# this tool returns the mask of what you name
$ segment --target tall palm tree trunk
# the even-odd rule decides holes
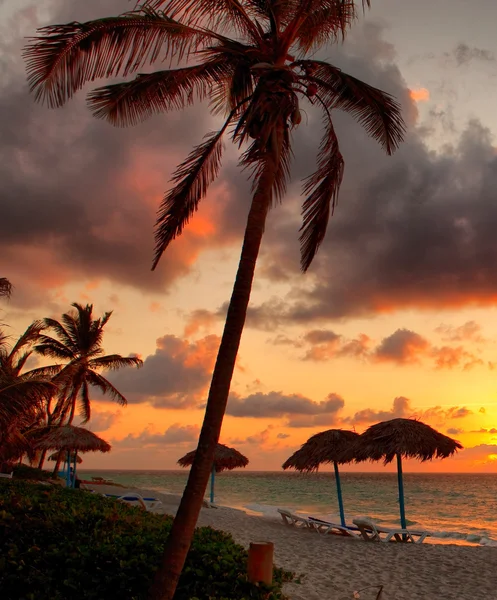
[[[256,264],[277,172],[278,161],[268,157],[253,198],[247,221],[240,260],[214,370],[198,445],[185,490],[166,545],[164,556],[150,591],[150,600],[172,600],[188,553],[210,475],[214,458],[214,453],[220,434],[236,360],[247,312]]]

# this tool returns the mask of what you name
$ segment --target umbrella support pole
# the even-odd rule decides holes
[[[346,527],[344,512],[342,495],[341,484],[338,465],[335,461],[334,464],[334,469],[336,482],[338,502],[339,507],[341,526]]]
[[[76,478],[76,474],[77,456],[77,451],[74,451],[73,473],[73,476],[72,487],[75,488]]]
[[[399,502],[401,526],[404,530],[406,527],[405,507],[404,500],[404,488],[403,483],[402,460],[401,455],[397,453],[397,466],[398,482]]]
[[[213,503],[214,503],[214,496],[215,476],[215,464],[213,464],[211,473],[211,477],[210,496],[210,502]]]
[[[71,465],[70,457],[70,453],[68,450],[67,455],[67,466],[66,483],[66,487],[71,487],[70,467]]]

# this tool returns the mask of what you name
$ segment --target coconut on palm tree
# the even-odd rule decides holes
[[[162,568],[158,572],[151,597],[171,600],[188,550],[202,502],[222,424],[250,296],[255,267],[269,208],[286,192],[292,153],[291,130],[301,123],[301,103],[311,104],[322,111],[324,123],[316,170],[304,182],[303,221],[300,234],[302,271],[306,271],[325,236],[328,220],[336,203],[344,166],[332,120],[333,109],[349,112],[390,155],[403,139],[404,126],[399,105],[390,95],[370,86],[327,62],[314,58],[320,45],[340,39],[355,18],[356,10],[354,0],[145,0],[137,10],[113,18],[45,27],[24,50],[30,86],[37,100],[54,107],[61,106],[88,82],[101,77],[125,77],[164,60],[179,62],[178,67],[135,76],[133,80],[97,88],[88,97],[88,106],[95,116],[116,125],[132,125],[156,113],[167,112],[207,99],[214,115],[224,115],[220,129],[207,135],[178,168],[158,213],[154,268],[171,241],[180,235],[220,170],[224,135],[244,150],[240,157],[240,166],[251,171],[253,196],[245,230],[242,252],[209,393],[196,456],[167,545]]]
[[[50,398],[56,391],[56,387],[50,380],[58,371],[59,367],[41,367],[25,371],[25,366],[33,351],[33,347],[38,340],[43,328],[42,322],[34,321],[12,346],[8,346],[8,338],[0,330],[0,460],[7,460],[16,459],[31,448],[26,434],[29,430],[43,422],[45,413],[44,409]]]

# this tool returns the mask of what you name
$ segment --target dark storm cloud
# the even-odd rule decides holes
[[[159,448],[163,446],[173,446],[196,443],[198,438],[199,432],[198,426],[192,425],[186,425],[174,424],[162,433],[153,433],[147,428],[139,434],[129,434],[122,439],[113,441],[113,446],[117,448],[148,448],[152,447]]]
[[[402,364],[415,363],[419,361],[419,355],[424,354],[429,346],[429,342],[423,337],[416,332],[405,329],[399,329],[391,335],[383,339],[373,354],[374,358],[379,361],[388,361]]]
[[[219,341],[216,336],[212,335],[192,343],[183,340],[172,335],[167,335],[157,340],[157,348],[154,354],[147,357],[144,361],[143,367],[139,369],[130,369],[108,374],[108,378],[126,397],[130,403],[141,403],[148,402],[157,408],[188,408],[198,405],[207,387],[210,380]]]
[[[484,62],[495,62],[496,58],[494,53],[486,49],[475,47],[470,47],[464,43],[459,43],[453,53],[457,66],[466,65],[474,60]]]
[[[410,399],[402,396],[394,398],[391,410],[377,410],[373,408],[368,408],[358,411],[352,416],[343,418],[342,421],[345,424],[359,425],[385,421],[397,418],[415,418],[422,421],[429,421],[435,423],[435,426],[441,427],[445,424],[447,420],[461,419],[474,413],[466,407],[461,407],[457,406],[446,408],[439,406],[435,406],[424,410],[414,408]]]
[[[0,97],[0,165],[2,217],[0,221],[0,267],[16,284],[16,302],[37,302],[41,289],[56,286],[69,280],[106,278],[143,289],[162,288],[174,280],[188,273],[198,254],[205,246],[215,244],[204,235],[187,234],[170,246],[156,273],[150,272],[153,249],[153,228],[156,210],[175,167],[213,126],[206,107],[156,117],[134,128],[118,129],[91,117],[85,106],[85,89],[62,109],[52,110],[36,104],[28,92],[24,67],[20,55],[25,39],[11,35],[2,42]],[[92,0],[85,3],[54,1],[48,14],[42,14],[48,23],[88,19],[120,13],[133,7],[127,0],[115,0],[104,3]],[[224,194],[216,193],[216,226],[224,235],[216,235],[218,244],[227,244],[244,217],[229,209],[223,218],[223,206],[230,202],[231,189],[228,181]],[[32,7],[14,15],[13,23],[21,22],[22,35],[34,35],[36,27],[43,24],[37,11]]]
[[[395,49],[383,39],[381,27],[356,25],[345,44],[325,49],[320,55],[354,75],[395,95],[401,101],[410,131],[402,148],[390,158],[346,115],[334,115],[346,167],[339,205],[319,254],[307,275],[300,275],[298,257],[298,181],[315,169],[315,156],[323,124],[312,108],[306,108],[307,117],[295,134],[293,177],[285,203],[270,212],[258,274],[270,280],[291,282],[295,286],[290,297],[251,307],[246,324],[272,330],[283,322],[303,323],[345,317],[363,316],[405,308],[440,308],[493,303],[497,292],[495,229],[497,225],[497,159],[489,132],[476,120],[468,125],[457,146],[437,156],[426,149],[422,132],[415,129],[417,110],[395,61]],[[153,119],[138,127],[119,131],[88,116],[82,96],[55,112],[35,105],[27,93],[20,60],[9,60],[4,66],[6,84],[0,92],[2,148],[0,152],[1,202],[5,210],[0,223],[0,267],[14,280],[16,273],[26,287],[23,297],[26,303],[36,297],[29,283],[51,288],[69,278],[104,278],[145,289],[162,287],[187,273],[200,252],[214,240],[187,234],[171,246],[157,273],[149,273],[155,212],[172,170],[211,125],[204,110],[197,109]],[[223,174],[223,185],[228,187],[227,200],[204,205],[218,207],[215,220],[219,245],[239,239],[246,213],[247,185],[245,176],[229,162]],[[85,3],[59,3],[49,22],[61,22],[119,13],[131,7],[125,0],[100,3],[95,0]],[[11,52],[20,52],[20,39],[10,45]]]
[[[344,400],[336,394],[329,394],[325,401],[315,402],[306,397],[296,394],[285,394],[273,391],[268,393],[255,393],[244,397],[231,393],[227,408],[226,414],[237,417],[273,418],[314,417],[322,414],[328,418],[335,416],[344,406]]]
[[[333,55],[338,65],[367,81],[391,92],[402,99],[411,128],[405,142],[393,157],[386,157],[345,115],[335,114],[338,133],[346,163],[344,180],[335,216],[331,218],[327,236],[308,274],[299,275],[296,240],[299,221],[284,219],[280,224],[273,212],[269,217],[274,219],[266,237],[263,275],[271,274],[272,264],[278,269],[278,281],[285,275],[288,282],[298,284],[284,305],[272,311],[265,305],[263,313],[268,321],[307,323],[345,317],[369,316],[376,313],[408,308],[439,308],[493,304],[497,293],[497,246],[494,239],[497,222],[497,157],[490,131],[477,121],[468,123],[456,146],[445,150],[445,154],[436,154],[427,150],[420,132],[412,127],[414,105],[406,96],[405,84],[394,63],[376,57],[375,50],[380,41],[370,35],[368,56],[350,57],[356,47],[352,36],[343,48],[350,55],[342,54],[341,46]],[[303,176],[310,169],[316,129],[312,124],[309,130],[302,134],[296,147],[296,161]]]

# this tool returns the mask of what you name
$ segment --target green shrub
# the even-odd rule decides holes
[[[40,481],[49,480],[52,478],[51,472],[21,464],[13,466],[13,476],[15,479],[32,480]]]
[[[120,502],[87,492],[18,481],[0,482],[0,583],[1,597],[13,600],[115,600],[144,600],[160,560],[172,521],[170,517],[148,513]],[[250,584],[246,577],[247,552],[227,534],[210,528],[198,528],[174,600],[271,600],[284,599],[281,589],[281,582],[292,579],[293,575],[276,568],[274,574],[275,585],[270,588]]]

